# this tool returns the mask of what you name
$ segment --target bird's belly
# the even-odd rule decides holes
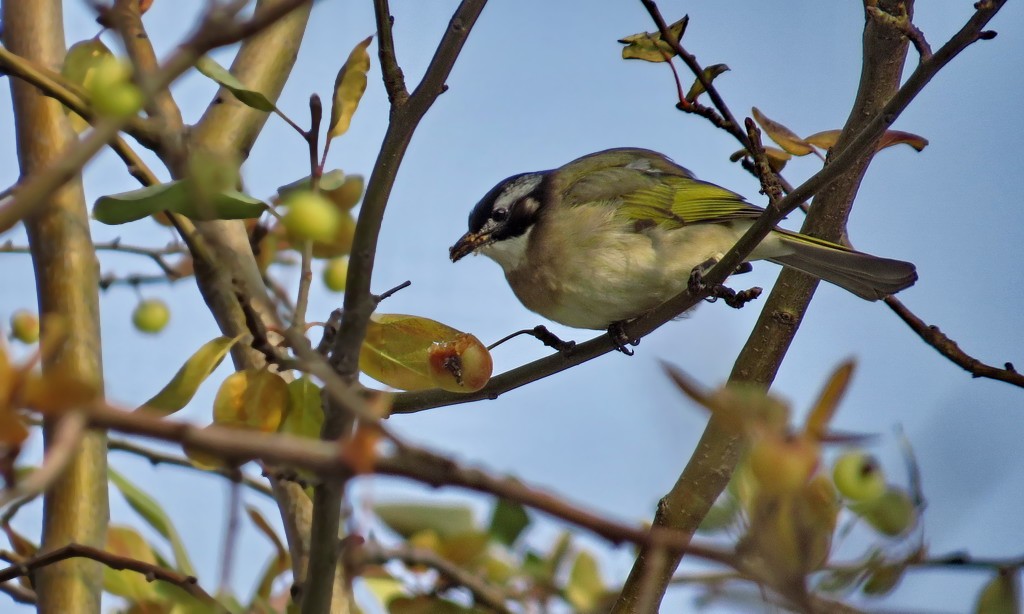
[[[683,291],[693,268],[727,251],[738,239],[738,231],[726,225],[704,224],[669,230],[655,229],[640,233],[629,230],[602,233],[600,240],[578,241],[554,257],[527,269],[510,271],[508,279],[517,296],[526,307],[556,322],[578,328],[603,329],[614,323],[639,316]]]

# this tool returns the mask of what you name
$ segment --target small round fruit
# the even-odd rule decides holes
[[[819,461],[819,448],[805,437],[766,435],[752,443],[747,460],[761,492],[776,494],[793,493],[805,485],[817,469]]]
[[[837,490],[847,499],[866,502],[875,500],[882,496],[886,490],[885,476],[876,459],[871,455],[861,451],[855,451],[844,454],[837,459],[833,467],[833,480]]]
[[[859,515],[875,529],[886,536],[895,537],[902,535],[911,529],[917,523],[917,511],[908,494],[901,489],[894,487],[889,487],[882,496],[871,502],[855,504],[849,508]]]
[[[99,114],[115,117],[126,117],[137,113],[142,105],[142,93],[130,80],[132,70],[130,64],[113,56],[101,58],[97,63],[86,88],[92,99],[93,106]]]
[[[287,210],[283,218],[283,224],[293,239],[298,240],[328,241],[334,236],[340,223],[340,214],[335,206],[328,200],[322,196],[308,191],[302,191],[289,196],[285,203]]]
[[[330,259],[324,267],[322,276],[325,286],[329,289],[336,292],[343,292],[346,286],[349,258],[344,256]]]
[[[138,304],[132,315],[132,320],[134,325],[139,331],[150,334],[154,334],[158,333],[165,328],[170,319],[170,312],[168,307],[162,300],[156,299],[145,299]]]
[[[27,310],[18,310],[11,315],[10,322],[11,330],[13,338],[24,343],[29,344],[36,343],[40,335],[40,324],[37,316],[33,313]]]

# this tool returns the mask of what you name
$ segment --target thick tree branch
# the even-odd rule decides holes
[[[82,164],[92,155],[83,155],[75,166],[59,167],[68,152],[82,149],[61,104],[25,81],[11,80],[20,171],[25,181],[12,202],[0,209],[0,228],[5,229],[31,211],[32,215],[25,220],[35,272],[39,313],[59,318],[68,335],[60,347],[44,358],[44,373],[57,369],[101,390],[103,386],[96,259],[92,246],[80,173]],[[42,551],[51,551],[73,542],[97,547],[103,545],[108,517],[105,434],[96,432],[84,434],[76,446],[66,451],[69,458],[61,473],[50,482],[44,498]],[[62,6],[60,0],[40,0],[36,2],[3,2],[4,43],[11,52],[39,65],[55,68],[61,65],[65,53]],[[38,611],[44,614],[73,611],[100,612],[101,566],[78,560],[48,567],[37,576]],[[62,451],[55,436],[62,431],[60,419],[46,419],[44,426],[47,452]],[[95,139],[91,145],[97,150],[117,132],[112,129],[105,139]],[[54,164],[60,169],[57,177],[50,177]],[[43,318],[44,335],[51,319]]]

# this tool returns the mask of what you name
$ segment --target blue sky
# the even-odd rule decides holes
[[[408,151],[382,229],[373,289],[381,291],[409,278],[414,284],[384,303],[382,311],[424,315],[475,334],[486,343],[543,321],[518,304],[495,263],[481,257],[450,264],[446,249],[462,234],[470,207],[496,182],[514,173],[556,167],[580,155],[614,146],[640,146],[664,152],[700,176],[763,204],[756,180],[727,158],[738,144],[700,119],[676,111],[673,80],[665,66],[622,61],[616,38],[654,28],[639,1],[493,2],[485,9],[438,101],[425,118]],[[1000,36],[969,48],[935,79],[894,126],[931,140],[922,154],[903,146],[881,152],[866,175],[850,223],[850,237],[860,250],[916,262],[921,280],[900,297],[914,311],[958,340],[964,350],[991,364],[1024,363],[1018,265],[1024,240],[1024,215],[1017,181],[1024,173],[1017,141],[1024,131],[1019,109],[1024,73],[1014,68],[1024,53],[1024,7],[1011,2],[990,25]],[[615,353],[490,401],[393,418],[393,428],[413,440],[498,472],[507,472],[623,521],[644,522],[687,461],[707,417],[676,393],[657,367],[665,359],[710,386],[724,381],[757,316],[757,301],[742,311],[707,304],[645,339],[632,359]],[[836,287],[821,285],[773,388],[803,414],[834,365],[852,355],[860,366],[833,426],[843,430],[880,434],[876,451],[894,481],[905,480],[893,427],[901,425],[917,451],[928,499],[924,530],[934,553],[965,549],[978,556],[1016,556],[1022,545],[1007,537],[1024,534],[1024,461],[1018,453],[1024,392],[1005,384],[971,377],[927,347],[882,304],[864,302]],[[705,64],[724,62],[732,69],[715,82],[736,115],[749,115],[752,105],[802,135],[843,126],[859,77],[862,18],[858,3],[805,2],[661,2],[669,21],[688,11],[691,19],[684,43]],[[114,288],[101,296],[108,394],[129,407],[151,397],[188,355],[218,332],[191,280],[142,290],[171,304],[173,320],[163,336],[142,337],[129,324],[136,298],[130,289]],[[158,469],[114,453],[113,463],[152,490],[175,519],[209,588],[215,586],[226,486],[173,469]],[[370,2],[319,2],[297,65],[279,107],[301,120],[311,91],[328,98],[336,70],[354,44],[374,31]],[[273,117],[242,172],[249,192],[260,198],[309,171],[304,142]],[[332,144],[329,166],[368,175],[387,124],[387,108],[374,48],[369,87],[349,133]],[[421,75],[456,3],[394,1],[397,54],[411,85]],[[885,606],[955,612],[968,609],[984,575],[972,572],[912,572]],[[936,49],[971,16],[972,1],[921,2],[915,21]],[[34,304],[32,269],[25,256],[4,256],[0,316]],[[192,22],[181,14],[202,4],[157,1],[146,19],[157,47],[165,55]],[[361,504],[412,495],[448,500],[465,498],[455,491],[430,492],[378,478],[357,483],[352,492]],[[87,170],[87,198],[136,187],[112,154],[103,154]],[[249,529],[241,539],[235,583],[246,594],[271,550]],[[95,239],[162,245],[172,238],[166,229],[146,221],[126,227],[93,226]],[[0,183],[7,186],[18,177],[8,90],[0,92]],[[193,74],[174,85],[187,120],[195,121],[216,91],[210,82]],[[547,353],[539,345],[522,338],[495,350],[496,369],[509,369]],[[604,551],[602,570],[610,584],[621,581],[633,561],[628,549],[612,551],[586,536],[581,543]],[[96,33],[85,4],[70,3],[66,20],[69,44]],[[153,272],[144,259],[102,255],[104,272]],[[208,383],[182,417],[207,422],[216,382]],[[310,319],[324,319],[341,298],[315,286]],[[779,268],[763,262],[736,284],[771,286]],[[820,161],[793,161],[784,173],[794,185],[814,172]],[[561,526],[544,521],[530,538],[540,545]],[[113,497],[112,520],[136,522],[122,501]],[[863,545],[856,534],[841,546],[852,557]],[[565,338],[586,339],[590,333],[551,326]],[[19,520],[27,531],[40,512],[29,508]],[[283,279],[295,283],[296,271],[281,271]],[[799,213],[784,225],[798,229]],[[21,242],[22,232],[2,236]],[[667,603],[688,603],[684,594]]]

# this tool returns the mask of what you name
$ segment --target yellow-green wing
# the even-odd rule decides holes
[[[631,220],[642,221],[651,221],[668,228],[675,228],[694,223],[716,223],[744,219],[754,219],[762,213],[761,209],[745,201],[740,195],[715,185],[688,177],[661,175],[653,185],[622,194],[619,214]]]
[[[675,228],[694,223],[756,218],[761,213],[761,209],[745,201],[740,195],[715,185],[695,179],[690,172],[657,152],[634,148],[607,150],[579,158],[558,169],[559,184],[554,188],[560,192],[563,202],[571,206],[599,203],[617,207],[619,215],[629,220],[653,222],[666,228]]]

